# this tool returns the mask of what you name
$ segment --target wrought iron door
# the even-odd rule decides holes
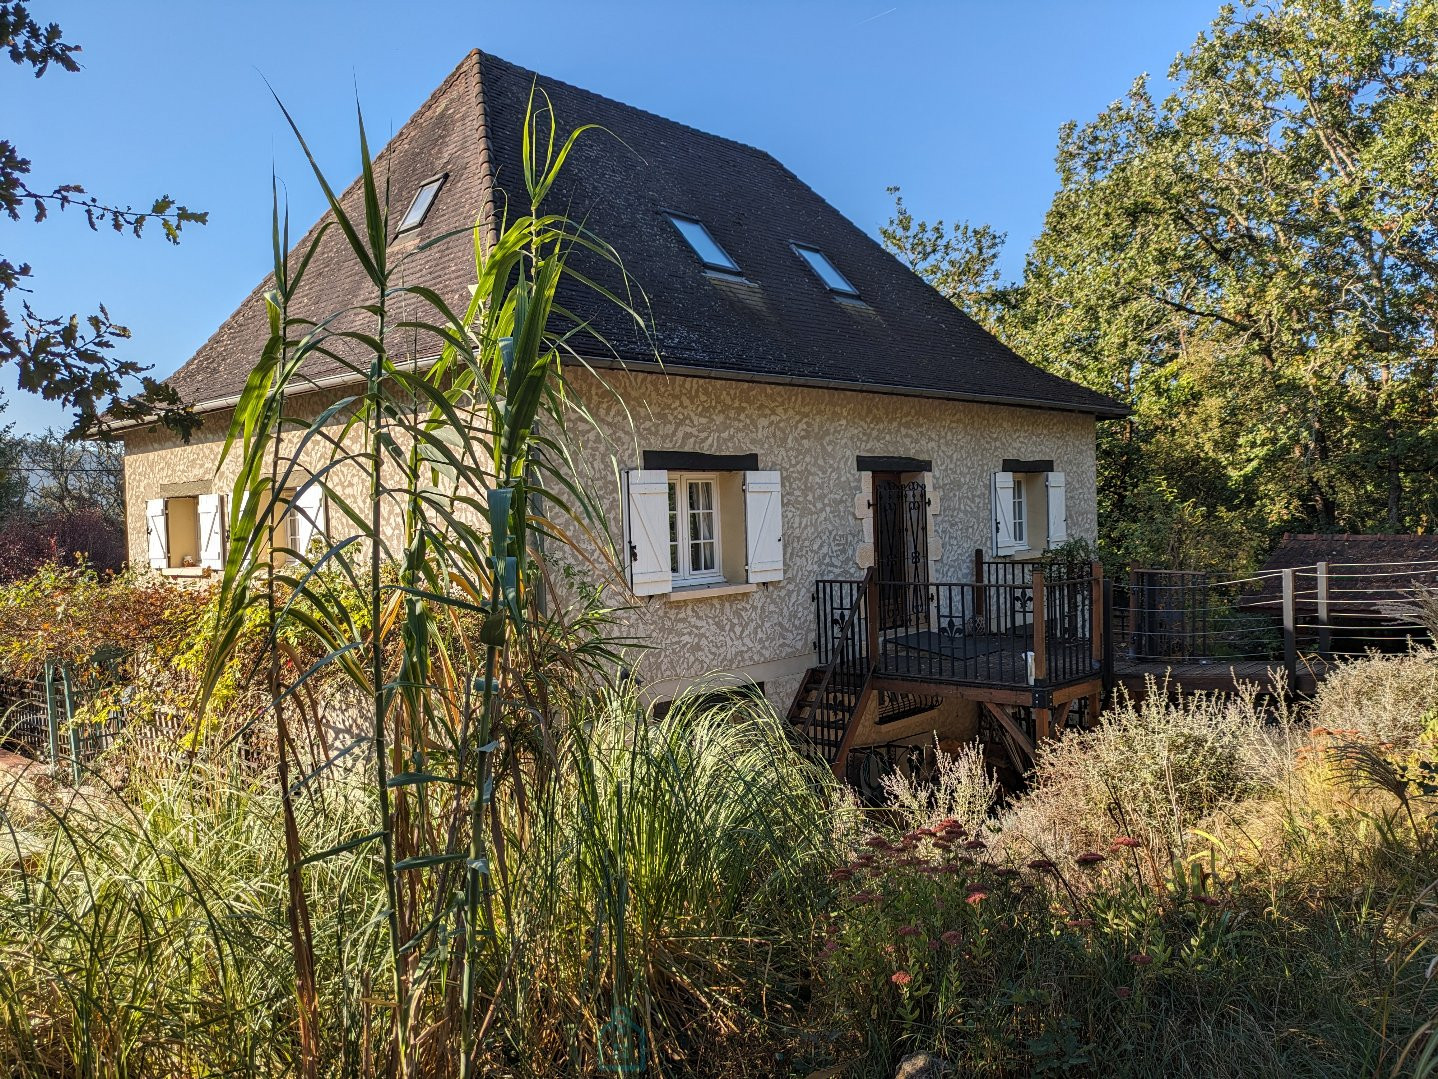
[[[880,629],[927,626],[929,606],[926,587],[928,579],[927,518],[928,497],[924,483],[918,480],[905,483],[896,477],[875,475],[874,480],[874,518],[876,575],[879,591]]]

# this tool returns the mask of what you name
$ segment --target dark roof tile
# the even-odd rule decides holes
[[[421,182],[441,171],[449,176],[423,225],[391,245],[392,259],[406,253],[404,280],[425,283],[462,310],[474,275],[469,241],[462,237],[417,253],[419,243],[482,218],[490,230],[507,201],[524,200],[521,134],[533,86],[547,92],[562,131],[587,123],[606,129],[581,137],[548,205],[578,218],[615,247],[647,299],[659,352],[669,369],[711,375],[860,386],[893,392],[1017,403],[1108,415],[1123,414],[1121,404],[1025,362],[971,320],[768,154],[543,76],[477,51],[469,54],[376,157],[376,174],[389,182],[396,222]],[[266,337],[263,294],[273,283],[267,279],[169,381],[185,396],[201,404],[237,395]],[[296,304],[304,315],[315,317],[364,300],[370,288],[334,230],[325,236]],[[619,310],[577,291],[567,297],[630,365],[654,361],[654,349]],[[670,211],[700,220],[741,267],[743,283],[707,272],[665,215]],[[834,296],[793,249],[796,242],[822,251],[858,291],[861,303]],[[436,351],[431,341],[397,341],[397,352],[422,356]],[[319,363],[309,369],[312,377],[332,376],[344,369]],[[361,203],[357,181],[341,198],[347,209]]]

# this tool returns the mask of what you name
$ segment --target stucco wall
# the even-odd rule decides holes
[[[576,419],[570,429],[586,479],[598,494],[616,536],[622,519],[616,471],[640,466],[644,450],[681,450],[721,454],[756,453],[760,468],[782,473],[785,578],[744,594],[681,600],[672,595],[640,598],[630,616],[631,630],[657,647],[638,658],[637,667],[651,693],[660,697],[713,671],[763,682],[775,703],[786,707],[812,657],[814,629],[813,581],[821,577],[859,577],[872,530],[864,515],[867,475],[857,472],[856,455],[899,456],[932,459],[930,527],[933,580],[968,580],[974,549],[990,544],[991,477],[1005,458],[1050,459],[1066,474],[1069,534],[1092,539],[1096,533],[1094,423],[1091,417],[1060,412],[853,392],[645,374],[607,373],[604,388],[589,374],[571,375],[571,385],[603,432],[603,436]],[[213,475],[228,416],[217,415],[188,446],[164,434],[139,432],[127,437],[126,480],[131,558],[143,563],[146,555],[144,501]],[[365,479],[353,468],[337,480],[358,499]],[[229,461],[215,490],[228,491],[236,465]],[[308,404],[314,413],[334,398],[317,394]],[[616,589],[610,602],[628,602]],[[319,447],[306,463],[316,466]]]

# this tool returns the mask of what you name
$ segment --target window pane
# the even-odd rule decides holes
[[[717,564],[717,546],[715,539],[714,489],[711,481],[696,481],[688,484],[687,496],[689,521],[690,573],[714,572]]]
[[[424,184],[418,191],[400,223],[397,232],[403,232],[416,227],[422,223],[446,177],[441,176]]]
[[[679,518],[677,506],[676,484],[671,481],[668,485],[668,517],[671,573],[677,575],[680,571],[680,563]]]
[[[1024,486],[1023,480],[1015,478],[1013,489],[1013,532],[1015,543],[1025,543],[1026,532]]]
[[[705,226],[698,222],[671,215],[670,220],[706,266],[734,273],[740,272],[737,264],[714,239]]]
[[[856,296],[858,291],[839,271],[821,251],[793,244],[795,250],[808,264],[829,290]]]

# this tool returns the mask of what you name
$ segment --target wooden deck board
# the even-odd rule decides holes
[[[1257,685],[1261,692],[1274,693],[1283,682],[1284,666],[1282,660],[1259,660],[1227,661],[1216,659],[1205,661],[1120,661],[1115,664],[1115,681],[1136,697],[1144,695],[1150,677],[1161,686],[1167,681],[1171,686],[1187,692],[1209,691],[1234,692],[1243,684]],[[1326,673],[1328,664],[1315,658],[1299,664],[1297,683],[1289,688],[1303,694],[1311,694]]]

